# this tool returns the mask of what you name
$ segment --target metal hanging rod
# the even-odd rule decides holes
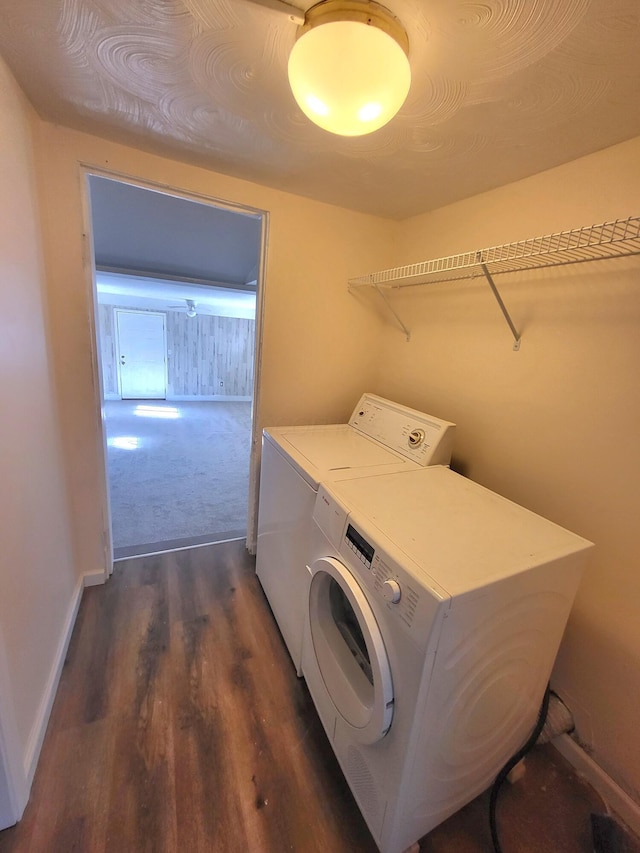
[[[355,278],[349,280],[349,291],[364,287],[373,287],[383,297],[383,291],[425,285],[425,284],[485,277],[507,321],[515,340],[514,349],[519,349],[520,336],[510,317],[493,280],[493,275],[592,261],[610,259],[640,254],[640,217],[630,217],[530,239],[393,268]],[[394,310],[394,316],[409,339],[409,332]]]

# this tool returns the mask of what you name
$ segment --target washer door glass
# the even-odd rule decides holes
[[[378,624],[363,592],[355,578],[343,564],[334,558],[323,558],[313,563],[309,599],[309,625],[314,654],[326,690],[337,711],[352,728],[353,736],[363,743],[372,743],[384,736],[391,723],[393,712],[393,687],[388,659]]]

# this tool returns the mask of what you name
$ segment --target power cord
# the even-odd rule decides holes
[[[539,738],[545,723],[549,706],[550,692],[549,683],[546,688],[535,727],[528,739],[518,752],[511,757],[499,772],[493,784],[490,795],[489,816],[492,841],[495,853],[502,853],[499,841],[496,819],[496,807],[498,795],[503,782],[511,771],[533,747]]]

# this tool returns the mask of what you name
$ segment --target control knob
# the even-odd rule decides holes
[[[384,598],[391,603],[395,604],[401,599],[401,588],[398,582],[392,579],[389,579],[384,582],[382,587]]]
[[[418,447],[424,442],[425,438],[425,430],[417,428],[410,432],[409,437],[409,442],[410,446],[414,447]]]

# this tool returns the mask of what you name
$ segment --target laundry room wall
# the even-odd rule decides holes
[[[373,379],[380,326],[378,314],[365,314],[347,291],[346,278],[390,261],[397,227],[386,220],[344,210],[77,132],[42,122],[38,124],[38,155],[40,195],[44,213],[48,283],[57,385],[78,555],[85,571],[98,571],[104,564],[101,497],[105,492],[97,397],[93,383],[91,328],[92,318],[88,277],[89,241],[84,235],[82,204],[84,189],[80,163],[87,164],[158,185],[269,211],[269,227],[264,300],[264,320],[261,385],[256,411],[258,425],[341,421]]]
[[[14,772],[20,809],[34,771],[48,714],[80,590],[74,562],[53,378],[49,360],[50,356],[45,303],[45,279],[32,141],[34,114],[4,63],[0,58],[0,229],[0,375],[3,399],[1,423],[0,490],[0,745]]]
[[[640,542],[637,531],[639,517],[640,427],[640,257],[496,276],[496,283],[523,341],[519,352],[513,352],[513,338],[484,279],[408,289],[391,297],[395,308],[411,329],[409,343],[389,318],[379,353],[378,392],[458,423],[453,466],[475,480],[591,540],[597,545],[580,589],[557,662],[553,682],[575,715],[578,735],[601,768],[640,804],[640,731],[637,724],[640,687]],[[412,263],[640,214],[640,139],[635,139],[538,175],[404,222],[396,264]]]

